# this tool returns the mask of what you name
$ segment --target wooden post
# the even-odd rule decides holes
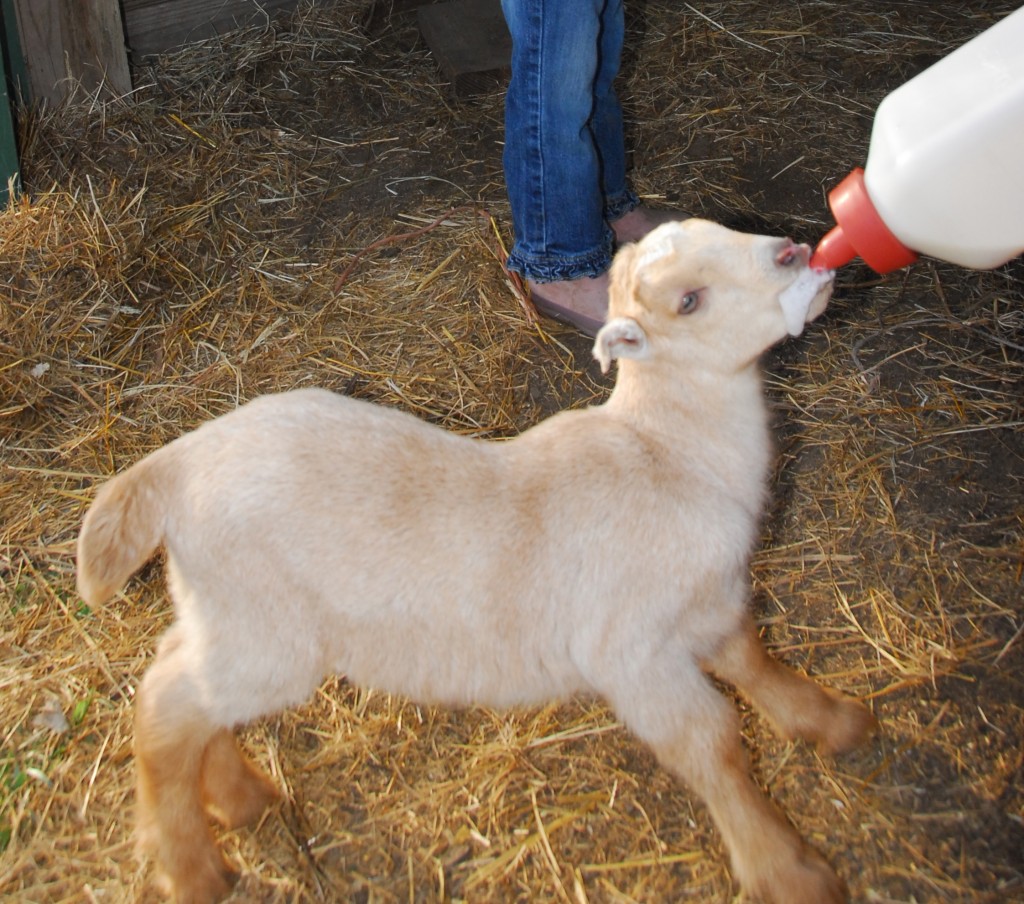
[[[132,91],[119,0],[14,0],[17,25],[27,70],[29,100],[57,103],[70,93],[76,81],[87,91],[92,93],[102,86],[109,95],[120,96]]]

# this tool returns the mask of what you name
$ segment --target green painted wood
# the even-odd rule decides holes
[[[27,85],[27,77],[18,34],[12,0],[1,0],[0,5],[0,23],[4,26],[0,30],[0,68],[4,76],[0,81],[0,200],[5,204],[9,201],[12,187],[16,195],[20,189],[20,164],[17,146],[16,122],[10,86],[21,95]]]
[[[27,68],[17,24],[17,16],[14,0],[0,0],[0,40],[5,58],[4,69],[7,76],[9,90],[18,103],[27,103],[29,99]]]

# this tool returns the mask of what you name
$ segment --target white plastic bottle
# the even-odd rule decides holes
[[[877,108],[865,169],[856,169],[828,195],[837,226],[819,243],[811,262],[816,267],[835,268],[858,256],[880,274],[911,264],[920,253],[973,269],[994,268],[1024,252],[1024,6],[889,94]]]

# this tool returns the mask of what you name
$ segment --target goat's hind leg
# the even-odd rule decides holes
[[[866,741],[877,728],[877,720],[863,704],[836,691],[824,688],[771,657],[763,647],[753,621],[747,618],[703,664],[709,671],[741,692],[766,716],[784,737],[804,739],[816,744],[822,753],[835,754],[847,751]]]
[[[226,828],[234,829],[255,821],[280,796],[269,778],[242,754],[232,730],[224,728],[215,733],[207,746],[201,769],[202,793],[203,803],[214,818]]]
[[[681,656],[653,665],[630,677],[630,686],[621,686],[606,694],[621,719],[652,748],[662,765],[674,773],[703,799],[725,841],[737,879],[746,892],[766,904],[841,904],[846,901],[845,885],[819,855],[808,847],[750,778],[735,708],[714,688],[695,663],[685,661]]]
[[[156,657],[139,688],[136,701],[135,736],[140,844],[144,852],[153,853],[166,885],[179,904],[205,904],[226,897],[237,878],[214,842],[203,806],[201,783],[206,750],[219,729],[205,714],[182,647],[179,632],[173,627],[163,640]]]

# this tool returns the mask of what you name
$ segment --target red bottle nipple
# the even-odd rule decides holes
[[[810,261],[811,268],[834,269],[847,263],[858,255],[879,274],[884,274],[917,261],[918,255],[903,245],[893,234],[882,220],[868,194],[864,182],[864,170],[856,167],[829,195],[829,205],[837,224],[819,243]]]

